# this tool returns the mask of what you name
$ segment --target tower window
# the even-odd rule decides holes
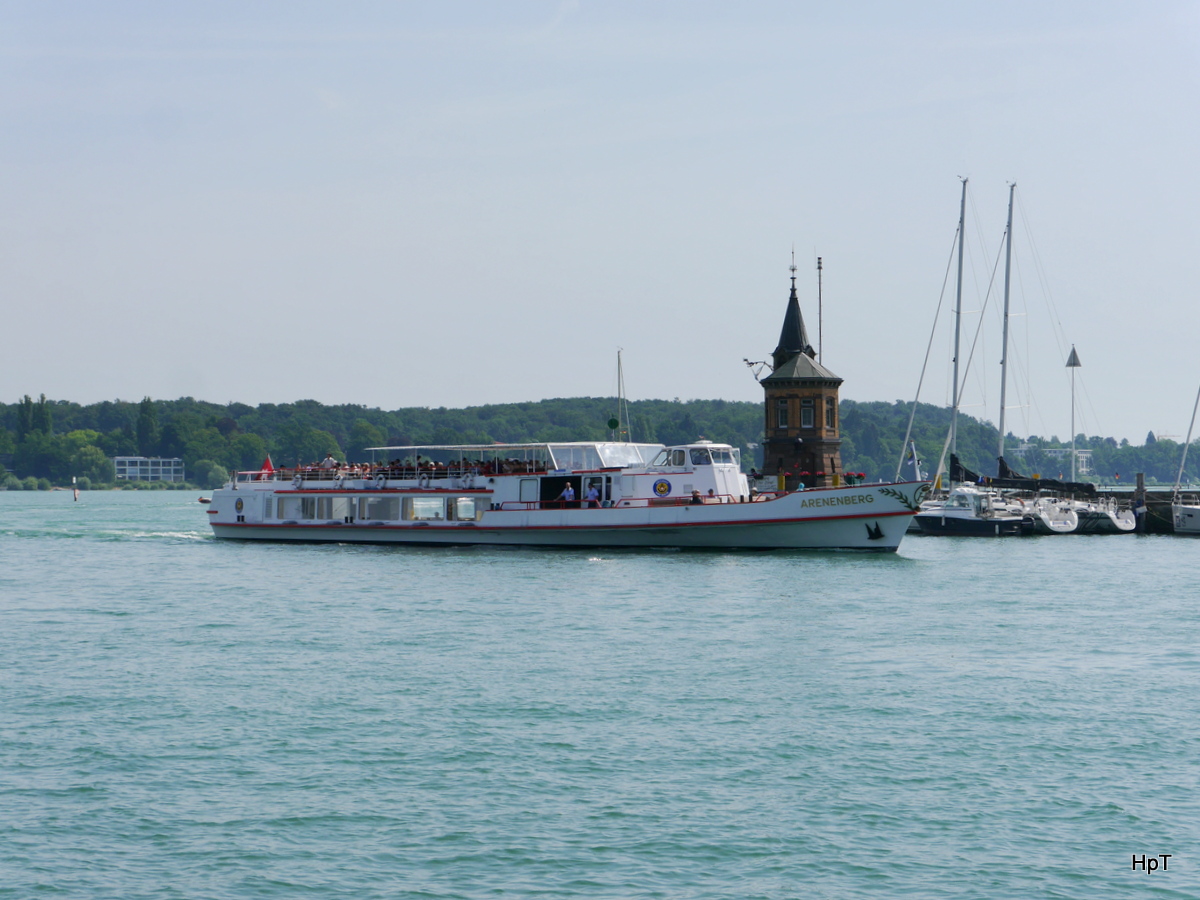
[[[834,399],[832,397],[826,398],[825,405],[825,426],[831,429],[835,427],[836,419],[836,407]]]
[[[800,428],[814,428],[814,400],[810,398],[801,399],[801,419]]]
[[[778,399],[776,405],[776,428],[784,429],[788,427],[788,401],[785,399]]]

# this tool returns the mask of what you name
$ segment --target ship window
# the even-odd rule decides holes
[[[781,429],[787,428],[789,424],[788,419],[788,401],[785,399],[779,399],[776,404],[776,426]]]
[[[316,517],[317,498],[311,497],[300,498],[300,513],[299,518],[304,519],[312,519]]]
[[[520,481],[520,491],[519,498],[521,502],[536,502],[539,498],[539,480],[535,478],[522,478]]]
[[[549,445],[557,469],[574,471],[598,469],[603,467],[599,454],[594,446],[560,445]]]
[[[272,515],[272,502],[273,498],[270,496],[264,497],[264,504],[263,519],[269,519]]]
[[[825,424],[827,428],[834,428],[836,420],[836,407],[833,397],[826,398]]]
[[[460,521],[471,521],[481,517],[483,509],[482,503],[477,504],[475,497],[458,497],[453,500],[453,518]]]
[[[801,419],[800,428],[810,428],[814,427],[814,400],[811,398],[806,398],[801,400]]]
[[[709,457],[709,452],[707,448],[690,448],[690,457],[692,465],[709,465],[711,461]]]
[[[353,497],[332,497],[332,514],[329,518],[340,519],[345,519],[351,517],[354,512],[354,506]]]
[[[671,460],[670,465],[680,467],[686,465],[686,456],[684,450],[680,449],[671,450]]]
[[[333,518],[331,503],[332,498],[328,497],[320,497],[316,499],[316,518],[327,520]]]
[[[358,518],[365,520],[399,520],[399,497],[361,497],[359,501],[359,509]]]
[[[412,521],[429,520],[443,520],[445,516],[445,500],[440,497],[414,497],[405,499],[405,518]]]
[[[717,464],[731,465],[734,461],[730,450],[726,449],[715,448],[711,450],[714,463]]]

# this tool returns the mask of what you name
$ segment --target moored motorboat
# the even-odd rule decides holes
[[[959,484],[951,490],[945,501],[938,506],[918,512],[913,518],[923,535],[1008,536],[1033,534],[1034,529],[1033,518],[996,492],[981,490],[971,484]]]

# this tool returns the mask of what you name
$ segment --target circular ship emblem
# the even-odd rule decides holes
[[[653,489],[655,494],[660,497],[664,497],[670,494],[671,490],[671,485],[669,481],[665,479],[659,479],[653,483]]]

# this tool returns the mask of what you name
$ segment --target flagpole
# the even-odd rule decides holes
[[[1076,463],[1077,457],[1075,427],[1075,370],[1082,366],[1074,345],[1072,345],[1072,349],[1066,364],[1071,370],[1071,481],[1076,482]]]

